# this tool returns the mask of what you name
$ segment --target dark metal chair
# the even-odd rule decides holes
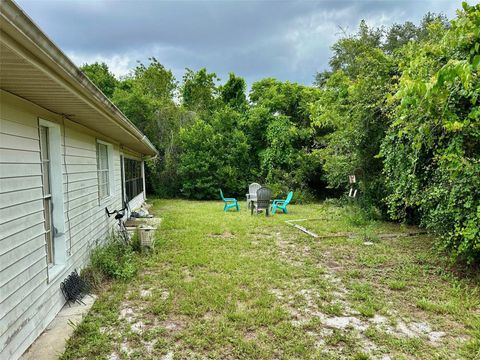
[[[254,210],[255,210],[257,214],[260,210],[266,210],[266,216],[269,216],[271,199],[273,195],[272,190],[266,187],[261,187],[261,188],[257,190],[257,196],[256,200],[251,207],[251,213],[252,215]]]

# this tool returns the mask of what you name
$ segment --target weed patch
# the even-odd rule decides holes
[[[91,269],[87,271],[87,273],[96,274],[93,276],[102,276],[108,279],[112,279],[127,280],[132,278],[137,273],[138,267],[133,247],[129,244],[125,244],[115,237],[110,237],[106,243],[95,248],[91,254]],[[95,278],[95,282],[99,281]]]

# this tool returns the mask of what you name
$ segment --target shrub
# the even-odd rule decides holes
[[[91,258],[91,269],[86,272],[89,273],[98,278],[100,272],[105,278],[113,279],[128,280],[136,274],[137,270],[137,265],[134,254],[133,248],[114,237],[110,237],[106,243],[97,247],[92,251]]]
[[[229,196],[237,196],[245,193],[245,189],[248,185],[246,180],[248,172],[248,143],[245,134],[237,128],[240,117],[238,113],[226,107],[212,114],[208,121],[199,118],[192,126],[182,129],[180,133],[180,141],[183,151],[180,157],[180,163],[178,169],[182,184],[182,195],[188,198],[201,199],[219,199],[219,187]]]

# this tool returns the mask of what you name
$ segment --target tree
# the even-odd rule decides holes
[[[429,26],[435,23],[446,29],[448,29],[450,25],[445,15],[432,13],[428,12],[423,18],[419,26],[417,26],[411,22],[408,21],[403,24],[393,24],[387,32],[386,34],[386,38],[382,47],[387,53],[392,54],[395,50],[400,49],[411,41],[421,41],[426,40],[430,37]]]
[[[87,75],[87,76],[107,97],[111,98],[115,89],[118,85],[118,81],[115,77],[109,70],[107,64],[103,62],[101,63],[96,62],[92,64],[85,64],[79,68]]]
[[[416,25],[408,21],[403,24],[393,24],[388,31],[386,35],[386,39],[383,48],[387,53],[393,53],[395,49],[399,49],[408,43],[409,41],[418,39],[420,29]]]
[[[480,5],[470,6],[464,3],[463,10],[447,32],[441,21],[430,24],[428,40],[418,43],[410,43],[401,51],[405,60],[400,64],[402,73],[399,81],[398,90],[391,100],[394,108],[391,114],[391,124],[383,141],[381,154],[383,158],[388,195],[387,200],[390,215],[393,219],[402,220],[414,217],[425,226],[442,236],[441,247],[450,251],[453,258],[472,262],[480,260],[480,142],[480,49],[477,42],[480,37]]]
[[[240,112],[245,112],[248,106],[246,95],[246,84],[244,79],[236,76],[234,73],[230,73],[229,78],[225,84],[220,87],[220,97],[223,103]]]
[[[175,95],[178,85],[172,72],[168,70],[153,57],[149,58],[150,64],[147,66],[141,63],[134,69],[134,78],[136,79],[136,83],[142,93],[147,94],[151,97],[159,100],[161,99],[171,101]]]
[[[312,153],[314,144],[313,131],[310,120],[311,114],[311,104],[319,95],[319,90],[294,83],[282,82],[272,78],[267,78],[253,83],[250,95],[252,105],[242,123],[242,127],[249,138],[251,152],[250,159],[256,159],[255,163],[259,165],[257,176],[264,179],[278,192],[284,192],[288,190],[295,189],[297,199],[311,196],[310,192],[311,178],[320,177],[321,169],[320,163],[313,161]]]
[[[199,113],[204,112],[210,112],[214,110],[216,105],[215,101],[218,94],[218,89],[215,82],[219,80],[215,73],[208,73],[205,67],[195,72],[195,71],[187,68],[183,78],[183,84],[181,88],[182,105],[189,110]]]
[[[181,185],[179,181],[178,164],[181,148],[178,140],[180,128],[193,121],[193,115],[189,113],[177,105],[174,100],[178,85],[171,71],[166,69],[155,58],[151,58],[148,65],[140,64],[135,68],[131,75],[119,83],[113,94],[112,100],[139,129],[145,133],[159,151],[158,158],[148,162],[146,180],[148,191],[164,197],[177,196]]]
[[[247,181],[248,159],[248,143],[245,134],[238,128],[239,114],[227,106],[214,112],[208,122],[199,118],[190,126],[182,129],[180,133],[180,139],[183,151],[180,157],[179,171],[181,178],[183,195],[190,198],[201,199],[209,199],[218,198],[218,192],[221,187],[226,194],[243,195]]]
[[[365,21],[362,19],[357,33],[353,35],[349,35],[337,41],[332,47],[333,54],[329,62],[332,71],[342,70],[350,77],[355,78],[362,69],[357,62],[357,56],[361,56],[364,52],[374,48],[378,48],[380,47],[383,35],[383,29],[369,28]]]
[[[381,161],[377,156],[389,122],[387,115],[389,110],[386,99],[394,83],[393,75],[397,69],[394,59],[383,52],[379,38],[380,30],[370,30],[362,21],[358,33],[345,39],[340,39],[334,46],[338,56],[334,57],[336,69],[323,84],[319,101],[314,105],[313,122],[317,130],[319,147],[318,154],[322,159],[325,173],[325,178],[330,187],[344,190],[348,188],[348,175],[355,174],[360,181],[362,205],[368,208],[376,206],[385,211],[385,207],[382,200],[385,194],[382,172],[383,166]]]
[[[319,88],[323,88],[328,80],[332,74],[332,71],[327,70],[323,70],[325,71],[317,72],[316,75],[315,74],[313,85]]]

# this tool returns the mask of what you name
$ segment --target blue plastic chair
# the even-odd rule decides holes
[[[233,198],[225,198],[223,194],[223,192],[220,188],[220,194],[221,198],[224,202],[224,212],[226,212],[231,208],[236,208],[236,211],[239,211],[240,209],[239,203],[238,203],[237,199]]]
[[[286,199],[285,200],[281,199],[279,199],[273,200],[272,207],[272,212],[271,210],[272,215],[275,214],[276,210],[279,209],[283,210],[283,212],[287,214],[288,213],[287,206],[290,202],[291,201],[293,196],[293,191],[289,192]]]

